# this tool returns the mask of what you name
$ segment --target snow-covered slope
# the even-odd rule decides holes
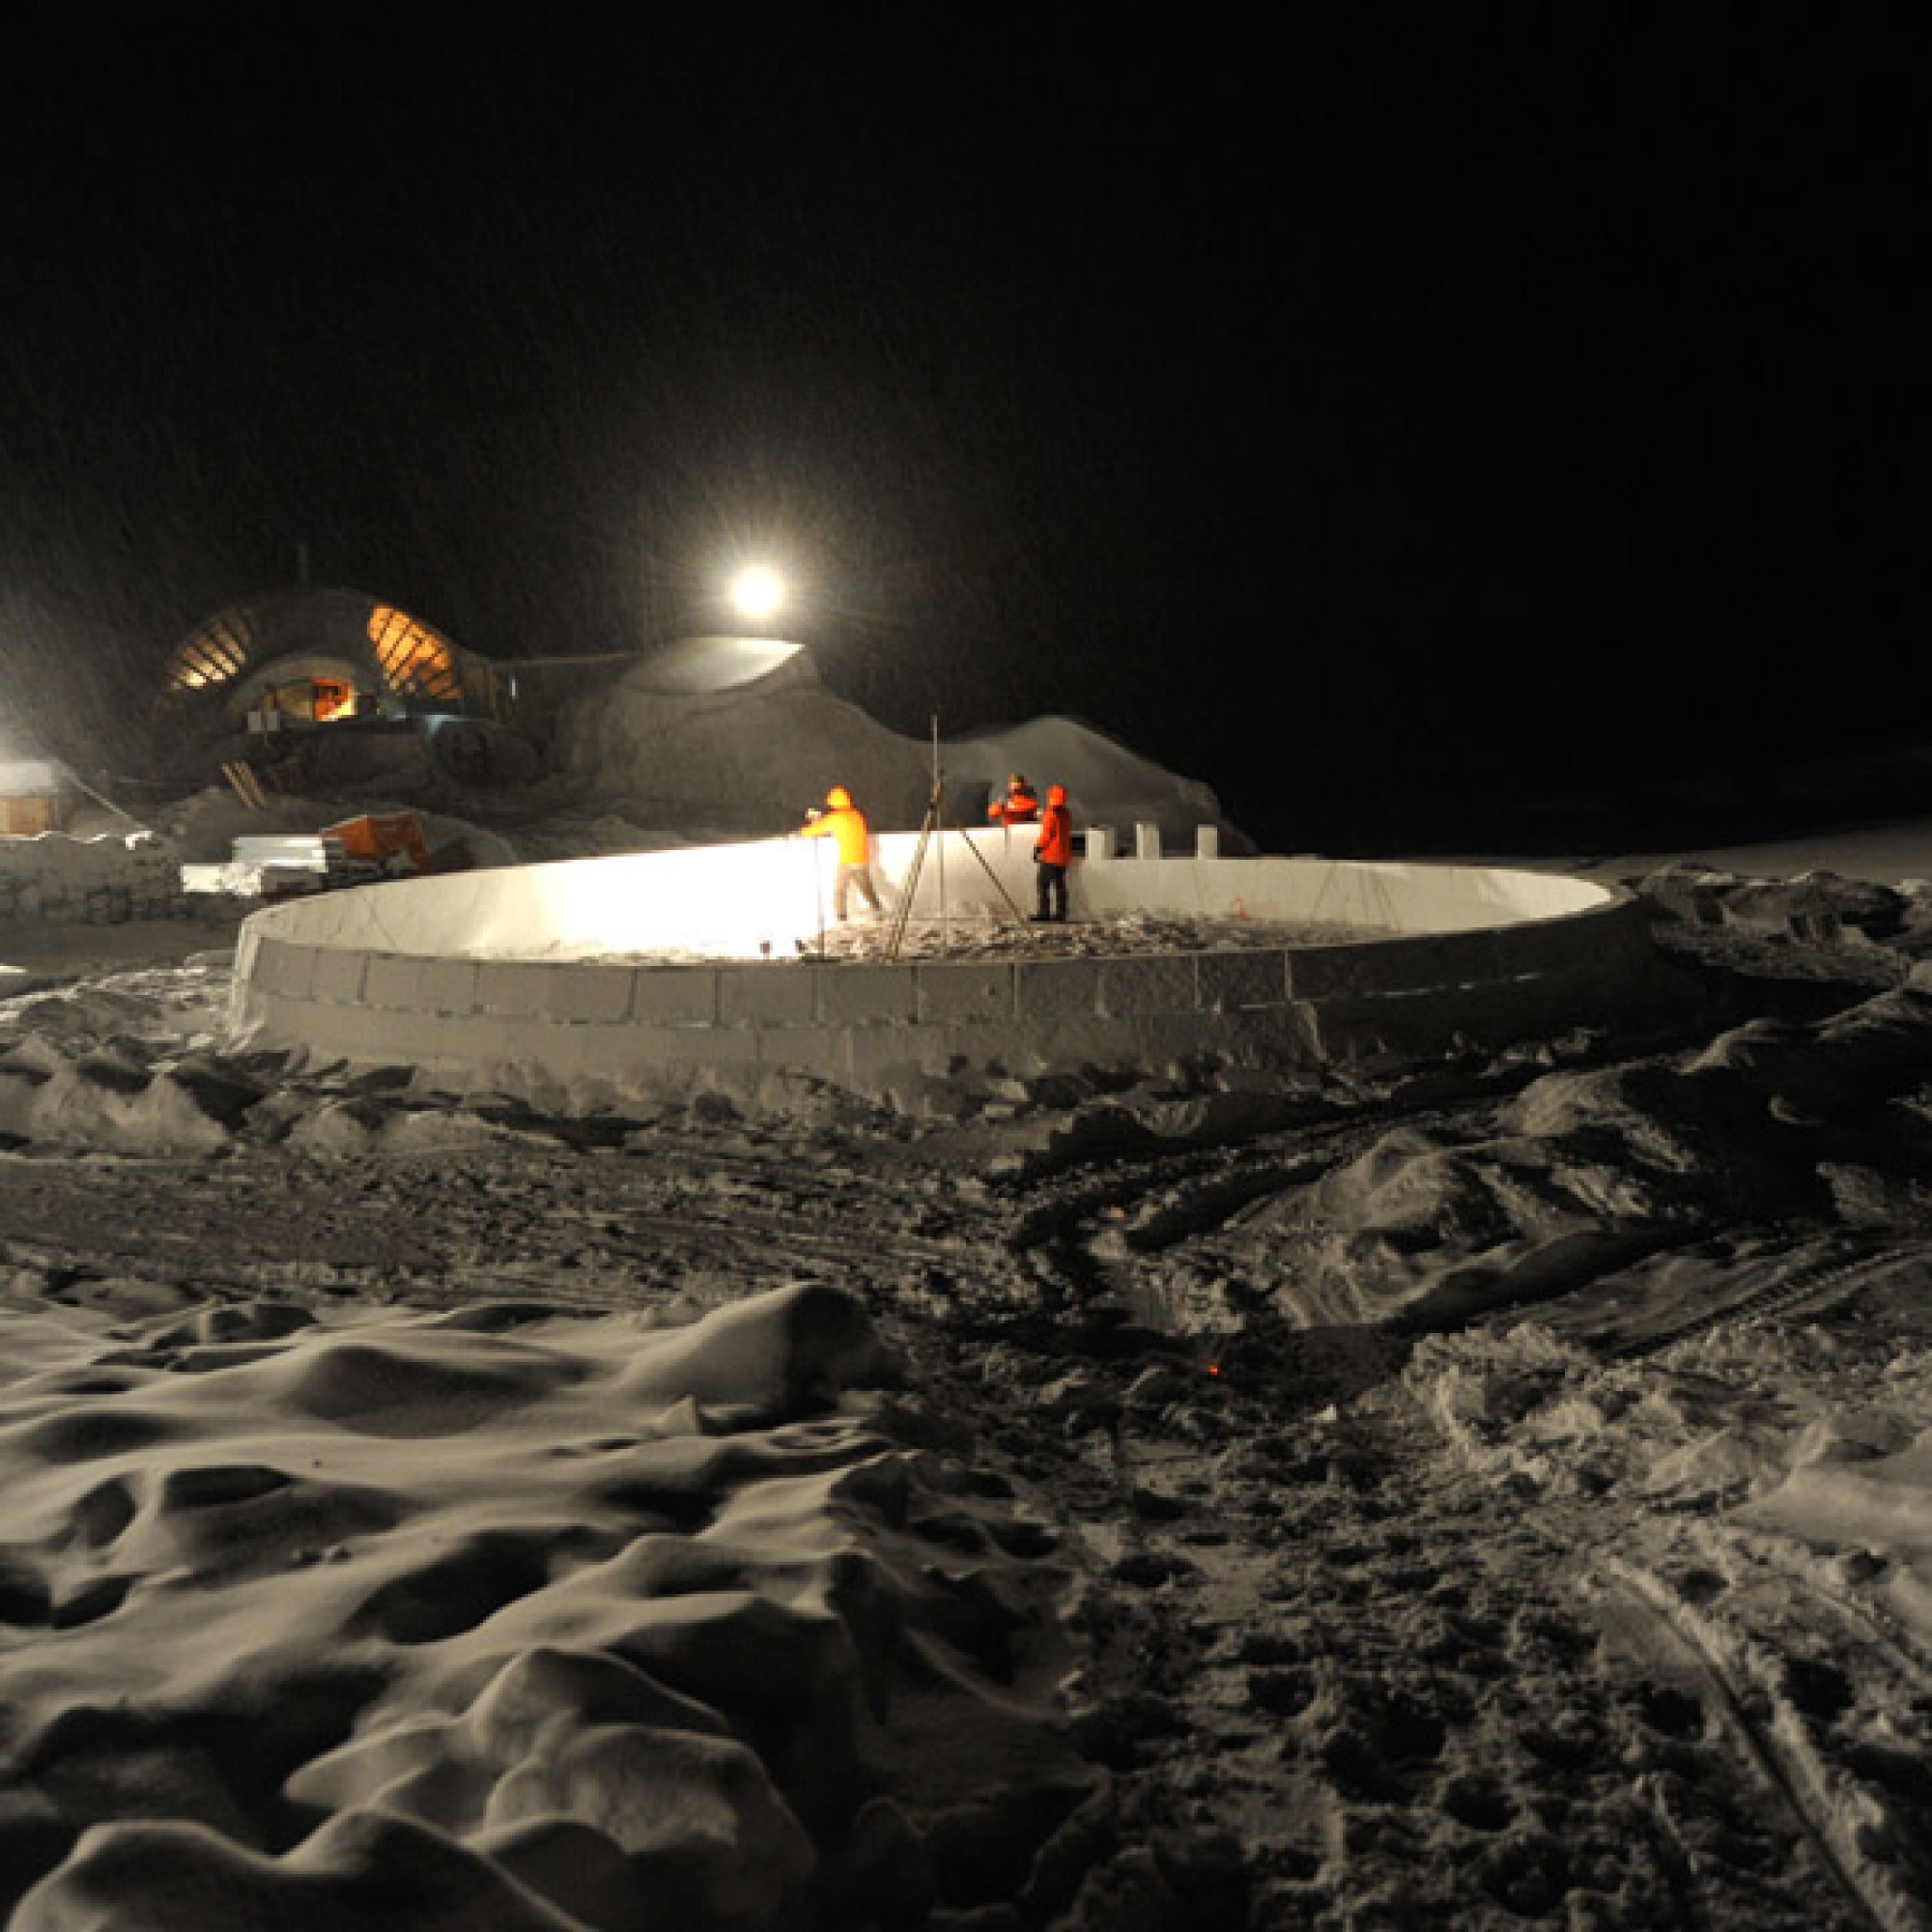
[[[740,835],[789,830],[833,783],[846,784],[881,830],[917,828],[933,795],[932,744],[895,732],[824,687],[802,645],[782,658],[746,654],[744,639],[691,639],[638,663],[561,705],[556,727],[555,754],[573,777],[622,815],[646,825],[707,826]],[[1252,839],[1225,819],[1213,789],[1202,781],[1175,775],[1111,736],[1070,717],[1047,717],[939,743],[943,816],[951,824],[980,823],[988,790],[1018,769],[1039,784],[1065,783],[1077,826],[1112,824],[1126,840],[1137,823],[1156,823],[1172,849],[1192,849],[1198,826],[1214,826],[1228,853],[1252,850]]]

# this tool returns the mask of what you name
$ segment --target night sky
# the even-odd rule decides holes
[[[76,24],[71,7],[23,10],[0,150],[0,644],[14,700],[86,711],[213,611],[308,577],[393,601],[492,656],[615,650],[730,623],[715,594],[734,554],[772,554],[802,580],[806,601],[783,629],[811,642],[828,684],[901,730],[954,733],[1052,711],[1077,715],[1218,788],[1232,817],[1293,848],[1305,826],[1417,831],[1456,800],[1925,735],[1926,104],[1901,10],[1685,9],[1580,22],[1563,9],[937,9],[835,5],[732,9],[702,26],[569,9],[173,8]]]

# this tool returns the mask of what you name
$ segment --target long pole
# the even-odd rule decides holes
[[[971,833],[962,831],[962,842],[965,848],[977,861],[999,895],[1006,903],[1028,944],[1037,949],[1040,942],[1038,936],[1032,933],[1026,917],[975,841]],[[1003,826],[1001,833],[1003,843],[1009,838],[1010,828]]]
[[[808,840],[813,875],[814,901],[817,934],[817,956],[822,963],[825,957],[825,925],[823,873],[821,855],[822,839]]]
[[[950,953],[950,931],[946,875],[946,855],[943,821],[938,818],[939,803],[943,794],[943,785],[938,721],[936,714],[931,717],[932,771],[932,796],[935,817],[935,828],[939,835],[938,857],[938,881],[942,954]]]
[[[926,851],[940,810],[939,795],[935,793],[928,806],[895,913],[887,957],[895,962],[899,957]]]

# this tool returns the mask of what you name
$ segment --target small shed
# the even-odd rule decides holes
[[[53,759],[0,759],[0,836],[32,837],[52,831],[65,831],[71,823],[79,794],[65,768]]]

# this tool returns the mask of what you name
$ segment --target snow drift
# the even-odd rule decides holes
[[[113,1924],[337,1930],[352,1924],[725,1928],[773,1924],[808,1897],[834,1917],[854,1886],[914,1905],[932,1896],[932,1860],[1009,1859],[1013,1824],[985,1790],[963,1791],[943,1740],[972,1734],[976,1776],[997,1763],[1003,1805],[1030,1793],[1040,1836],[1092,1780],[1057,1733],[1053,1538],[905,1436],[891,1362],[858,1305],[833,1289],[803,1285],[753,1297],[681,1328],[494,1302],[448,1314],[361,1311],[326,1319],[278,1301],[129,1321],[7,1299],[0,1440],[11,1538],[0,1560],[0,1622],[42,1640],[13,1682],[4,1738],[6,1872],[44,1868],[8,1922],[21,1932]]]
[[[646,824],[704,825],[741,836],[792,829],[833,783],[846,784],[881,830],[919,828],[932,794],[931,744],[894,732],[823,687],[806,647],[746,659],[747,639],[704,638],[634,662],[609,680],[564,700],[555,726],[555,757],[571,776],[611,806]],[[982,823],[986,793],[1018,768],[1039,782],[1066,784],[1076,825],[1156,823],[1165,838],[1191,850],[1199,825],[1214,826],[1230,853],[1252,850],[1252,840],[1225,819],[1209,786],[1170,773],[1106,734],[1070,718],[1051,717],[941,743],[948,822]]]

